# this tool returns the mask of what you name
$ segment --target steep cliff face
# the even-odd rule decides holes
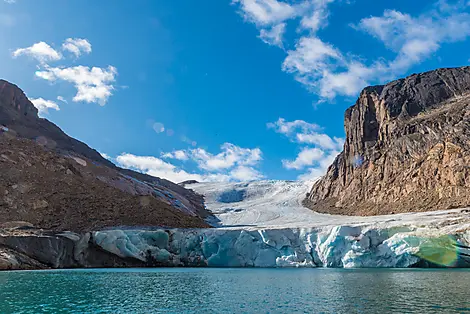
[[[306,202],[309,207],[317,211],[333,213],[371,215],[395,212],[421,211],[470,206],[470,66],[460,68],[442,69],[415,75],[395,81],[383,86],[375,86],[364,89],[355,104],[346,111],[345,116],[346,139],[343,151],[329,168],[326,175],[314,185]]]

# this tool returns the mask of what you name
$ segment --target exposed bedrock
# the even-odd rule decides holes
[[[351,215],[369,215],[468,207],[470,198],[470,67],[448,69],[441,69],[412,76],[392,82],[386,85],[369,87],[363,90],[357,101],[345,114],[345,126],[346,138],[343,151],[329,168],[326,175],[314,184],[306,204],[315,211]]]

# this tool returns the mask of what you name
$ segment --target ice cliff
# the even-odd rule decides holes
[[[342,267],[346,268],[369,267],[415,267],[442,266],[467,267],[470,263],[466,255],[470,240],[470,232],[457,232],[449,234],[439,229],[404,227],[396,227],[385,229],[355,226],[337,226],[319,229],[306,228],[290,229],[230,230],[215,229],[195,230],[163,230],[153,231],[131,230],[115,230],[94,232],[92,236],[93,242],[104,250],[123,258],[131,258],[155,265],[166,266],[250,267]]]

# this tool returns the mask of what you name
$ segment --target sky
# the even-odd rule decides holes
[[[87,143],[116,164],[177,182],[188,180],[209,181],[241,181],[267,179],[286,180],[314,180],[323,175],[341,149],[344,141],[344,110],[353,105],[362,88],[437,68],[468,65],[470,56],[470,2],[466,0],[415,1],[403,0],[181,0],[177,1],[151,0],[126,1],[0,0],[0,77],[18,85],[39,110],[41,116],[57,124],[69,135]]]

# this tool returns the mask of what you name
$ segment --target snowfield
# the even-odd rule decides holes
[[[344,216],[315,213],[301,204],[314,182],[288,181],[258,181],[243,183],[202,183],[185,186],[204,196],[207,207],[217,219],[208,221],[214,226],[221,228],[241,228],[249,230],[259,229],[310,228],[344,225],[375,225],[383,227],[392,227],[404,225],[435,225],[444,222],[449,223],[464,220],[470,224],[470,215],[466,210],[458,209],[419,213],[412,213],[365,217]]]
[[[312,183],[280,181],[260,181],[247,183],[206,183],[186,186],[205,196],[207,208],[217,217],[210,221],[216,228],[210,229],[130,230],[105,230],[92,233],[89,241],[107,251],[124,258],[135,258],[152,265],[171,266],[248,267],[341,267],[346,268],[369,267],[470,267],[470,212],[465,209],[368,217],[357,217],[335,216],[315,213],[303,207],[301,203]]]

